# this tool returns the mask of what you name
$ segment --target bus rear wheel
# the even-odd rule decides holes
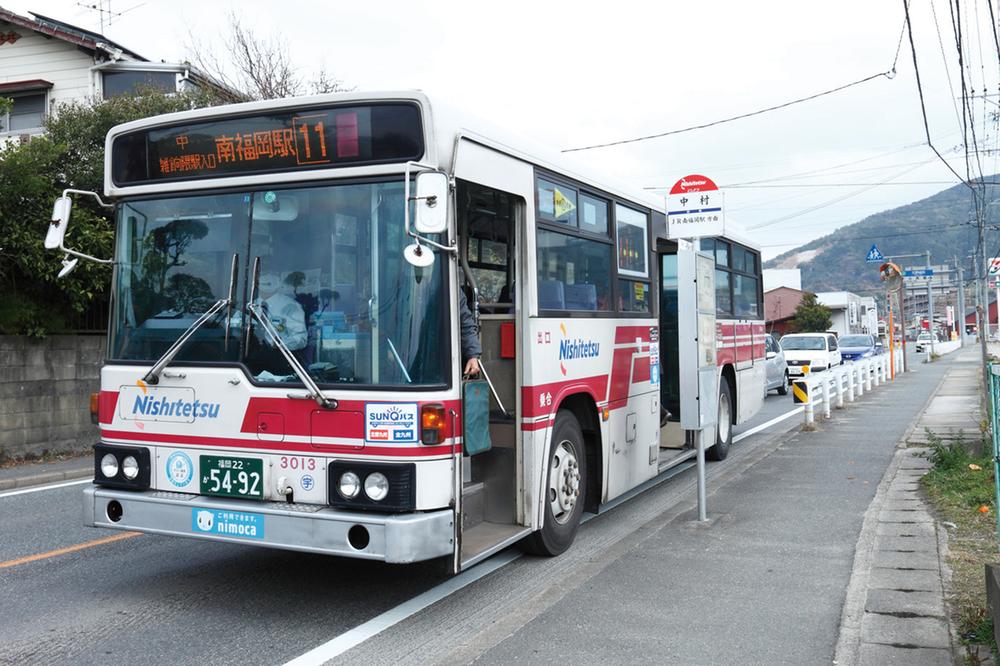
[[[587,481],[587,462],[582,431],[576,417],[568,410],[558,410],[552,433],[544,490],[545,509],[542,528],[524,539],[524,547],[529,553],[546,556],[556,556],[568,549],[574,540],[583,511]]]
[[[718,409],[716,429],[716,442],[712,447],[706,450],[706,459],[713,461],[722,461],[727,457],[732,441],[732,404],[731,389],[728,381],[723,378],[720,383],[718,402]]]

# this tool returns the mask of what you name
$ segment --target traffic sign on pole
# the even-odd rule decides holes
[[[865,261],[868,263],[881,263],[885,262],[885,258],[874,243],[866,256]]]

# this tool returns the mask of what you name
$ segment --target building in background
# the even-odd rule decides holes
[[[832,324],[829,330],[839,335],[862,334],[878,335],[878,324],[877,307],[873,297],[862,297],[851,292],[843,291],[817,293],[817,300],[831,311]]]
[[[794,317],[795,311],[804,296],[807,292],[794,288],[782,286],[765,292],[764,297],[765,325],[767,332],[778,338],[791,331],[791,322]]]
[[[787,287],[796,290],[801,290],[801,269],[765,269],[762,271],[763,289],[766,292],[782,287]]]
[[[59,104],[95,98],[106,99],[119,95],[133,93],[147,87],[169,92],[180,92],[207,86],[219,91],[225,90],[219,84],[184,63],[153,62],[102,35],[33,12],[26,18],[0,7],[0,96],[14,100],[12,109],[0,115],[0,143],[41,134],[46,117],[55,111]]]

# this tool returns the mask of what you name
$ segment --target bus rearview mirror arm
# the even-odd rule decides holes
[[[65,255],[62,261],[63,266],[58,277],[64,277],[76,267],[77,259],[68,259],[72,256],[103,264],[112,264],[114,259],[104,259],[96,257],[65,247],[64,240],[67,231],[72,205],[72,200],[69,195],[74,194],[93,197],[103,208],[114,208],[112,204],[106,203],[96,192],[79,190],[68,188],[55,201],[52,215],[44,243],[46,249],[62,251]]]
[[[426,267],[433,263],[433,253],[424,249],[422,244],[450,253],[457,254],[458,248],[454,243],[447,246],[436,242],[418,233],[427,214],[433,217],[432,224],[426,233],[443,233],[447,227],[447,204],[452,188],[452,182],[448,174],[431,166],[414,161],[406,162],[404,176],[404,230],[407,235],[414,239],[414,243],[404,250],[404,258],[415,267]],[[416,194],[411,196],[411,168],[420,170],[417,175]],[[417,230],[412,230],[410,226],[410,202],[415,202],[417,209],[414,214],[414,225]],[[445,179],[442,189],[441,177]]]

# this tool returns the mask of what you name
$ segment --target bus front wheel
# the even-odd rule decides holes
[[[728,380],[721,379],[718,401],[718,411],[716,429],[716,442],[712,447],[706,450],[706,459],[713,461],[722,461],[727,457],[732,440],[732,403],[731,390]]]
[[[553,556],[560,554],[569,548],[575,537],[583,511],[587,481],[587,462],[582,431],[576,417],[568,410],[559,410],[553,427],[546,473],[545,495],[544,499],[545,509],[542,528],[527,537],[524,542],[527,551],[536,555]]]

